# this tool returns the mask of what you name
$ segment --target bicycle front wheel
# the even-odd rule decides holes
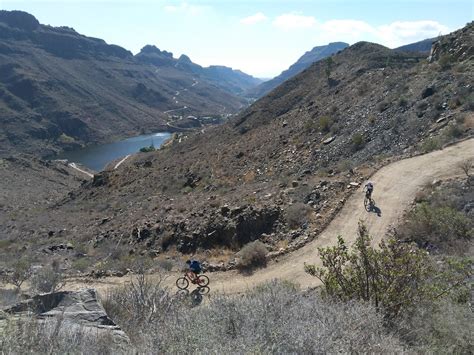
[[[185,277],[181,277],[177,279],[176,284],[177,287],[182,290],[187,289],[188,285],[189,287],[189,282]]]
[[[197,283],[199,287],[203,287],[208,285],[209,283],[209,278],[205,275],[199,275],[197,279]]]

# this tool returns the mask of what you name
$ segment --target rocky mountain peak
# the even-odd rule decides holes
[[[162,51],[154,45],[146,45],[141,49],[140,54],[155,54],[162,55],[169,58],[173,58],[173,53],[165,50]]]
[[[28,13],[21,11],[10,11],[0,10],[0,21],[12,27],[13,27],[28,31],[33,31],[39,27],[40,25],[39,21],[32,15]]]
[[[194,64],[193,63],[189,57],[187,55],[183,54],[179,57],[178,61],[182,63],[190,64]]]

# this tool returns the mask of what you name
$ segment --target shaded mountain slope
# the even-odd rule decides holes
[[[113,241],[125,254],[138,252],[153,255],[168,251],[195,253],[207,259],[208,249],[228,249],[234,252],[251,240],[259,239],[275,252],[281,247],[291,250],[299,247],[315,236],[342,207],[354,187],[364,182],[373,171],[390,161],[435,149],[446,143],[472,134],[474,126],[472,91],[474,56],[472,42],[474,27],[471,23],[465,28],[443,38],[436,44],[431,63],[424,56],[394,51],[376,44],[360,42],[333,56],[329,72],[325,61],[318,62],[280,86],[224,125],[207,129],[204,133],[181,135],[157,152],[139,154],[128,159],[117,169],[100,173],[48,211],[49,224],[36,222],[37,216],[20,221],[7,234],[39,241],[51,226],[69,231],[63,238],[95,245],[95,256]],[[31,224],[38,226],[33,232],[20,235]]]
[[[341,42],[335,42],[327,45],[314,47],[311,51],[306,52],[303,56],[299,58],[297,62],[292,65],[286,70],[276,77],[261,84],[257,87],[248,91],[247,95],[259,98],[268,93],[286,80],[294,76],[310,66],[313,63],[328,57],[349,46],[347,43]]]
[[[429,54],[428,53],[430,52],[432,45],[437,39],[435,38],[429,38],[431,39],[427,39],[413,43],[402,46],[399,47],[394,49],[395,51],[416,52],[421,52]]]
[[[220,116],[236,112],[245,104],[244,100],[217,86],[214,81],[203,79],[197,82],[191,73],[177,66],[158,66],[145,63],[121,47],[107,44],[102,40],[84,36],[67,27],[54,27],[42,25],[31,15],[17,11],[0,11],[0,152],[21,151],[43,155],[80,144],[109,141],[115,138],[145,132],[170,129],[166,124],[173,118],[165,111],[178,110],[179,115]]]

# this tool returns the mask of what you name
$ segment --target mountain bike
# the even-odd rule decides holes
[[[364,206],[366,211],[368,212],[372,211],[372,210],[375,205],[375,201],[370,197],[366,195],[364,199]]]
[[[209,278],[205,275],[198,275],[196,276],[193,272],[189,271],[185,273],[183,277],[178,278],[176,282],[176,286],[180,289],[183,290],[188,288],[190,282],[197,285],[199,287],[197,288],[202,288],[206,287],[209,283]]]

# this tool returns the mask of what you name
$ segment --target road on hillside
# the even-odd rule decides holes
[[[373,198],[381,212],[380,216],[365,211],[363,204],[364,195],[361,188],[348,199],[341,210],[324,231],[311,242],[300,249],[278,258],[278,261],[271,261],[265,269],[259,270],[248,276],[241,275],[236,271],[209,273],[211,292],[219,291],[226,293],[241,293],[259,284],[275,279],[281,279],[299,283],[303,289],[319,285],[319,280],[305,273],[303,267],[304,262],[320,265],[317,248],[336,244],[338,234],[342,235],[347,242],[351,243],[355,240],[358,224],[360,220],[364,221],[374,239],[374,244],[379,242],[390,228],[395,226],[413,201],[416,193],[424,186],[431,183],[437,179],[443,179],[464,175],[458,164],[474,157],[474,139],[472,138],[440,150],[392,163],[377,171],[370,179],[374,184]],[[100,289],[126,282],[128,278],[109,278],[96,285]],[[174,287],[174,282],[181,274],[172,274],[166,279],[165,284],[170,287]],[[72,285],[76,288],[81,285]]]

